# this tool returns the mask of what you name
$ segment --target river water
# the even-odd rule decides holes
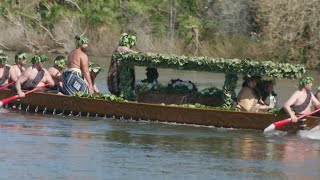
[[[320,141],[301,138],[293,134],[287,134],[278,132],[273,135],[267,136],[260,131],[227,129],[189,125],[182,125],[140,121],[140,122],[110,119],[34,114],[21,111],[15,111],[0,109],[0,140],[2,144],[0,148],[0,179],[319,179],[320,173]],[[159,80],[164,83],[168,82],[171,78],[179,78],[195,82],[201,88],[213,86],[221,87],[225,78],[219,74],[165,70],[159,70],[160,75]],[[276,89],[281,105],[296,87],[297,81],[287,80],[277,81]],[[93,57],[92,60],[104,66],[105,70],[98,78],[98,86],[102,92],[107,92],[106,81],[106,75],[109,58],[97,58]],[[144,68],[136,68],[137,79],[144,79]],[[316,77],[315,86],[319,84],[318,72],[309,72],[312,76]]]

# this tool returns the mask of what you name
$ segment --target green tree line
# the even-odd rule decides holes
[[[316,67],[319,63],[319,52],[320,4],[319,0],[308,1],[302,0],[279,0],[275,1],[255,0],[147,0],[2,0],[0,4],[0,31],[2,35],[0,41],[2,48],[13,50],[44,51],[66,53],[74,47],[73,42],[74,35],[85,33],[91,40],[90,44],[95,55],[111,55],[121,33],[126,32],[134,34],[138,37],[138,44],[137,49],[141,51],[208,56],[228,58],[236,58],[243,59],[248,57],[257,60],[271,60],[279,62],[301,63],[311,67]]]

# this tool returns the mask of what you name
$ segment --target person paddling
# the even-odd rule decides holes
[[[107,78],[107,82],[108,88],[111,93],[111,94],[118,95],[116,96],[120,95],[120,90],[119,86],[120,82],[120,74],[121,66],[118,61],[117,59],[116,59],[112,56],[111,62],[109,68],[108,76]],[[130,49],[136,44],[137,39],[135,36],[127,34],[128,33],[123,33],[121,37],[119,43],[118,41],[117,48],[113,51],[117,53],[122,53],[126,52],[131,53],[136,53],[138,52],[134,51]],[[134,84],[135,80],[133,78],[132,83],[132,89],[134,89]],[[130,72],[132,75],[133,73],[132,77],[134,77],[134,72]]]
[[[11,66],[11,72],[10,70],[11,80],[13,81],[17,81],[18,78],[22,73],[25,69],[24,67],[27,63],[27,54],[22,52],[18,52],[15,56],[15,64]]]
[[[315,97],[312,92],[311,92],[314,79],[311,77],[304,77],[300,79],[299,83],[299,87],[284,104],[284,109],[289,115],[292,121],[292,122],[296,123],[298,120],[297,116],[310,113],[312,110],[312,106],[313,104],[316,108],[320,108],[320,103]],[[301,120],[302,123],[305,120]]]
[[[2,52],[1,50],[0,55],[0,87],[3,86],[7,85],[9,83],[10,73],[10,69],[11,67],[7,64],[8,60],[8,57],[3,50]]]
[[[67,70],[66,70],[62,73],[63,83],[63,88],[64,92],[68,95],[74,95],[75,92],[81,92],[88,93],[92,94],[94,92],[93,87],[92,81],[90,77],[89,68],[89,62],[88,57],[86,53],[86,49],[88,48],[88,40],[86,37],[82,36],[76,36],[75,39],[76,49],[71,52],[68,57],[67,66]],[[86,79],[87,83],[85,81]]]
[[[64,69],[65,69],[67,61],[66,57],[60,55],[55,58],[53,66],[48,69],[49,74],[51,75],[53,80],[54,80],[55,84],[51,89],[52,90],[56,90],[61,91],[62,89],[62,74]]]
[[[21,90],[31,90],[37,87],[44,86],[42,85],[49,84],[49,86],[54,86],[54,82],[50,74],[49,73],[43,66],[46,61],[48,61],[48,57],[44,55],[34,55],[31,60],[32,66],[27,68],[21,75],[16,82],[16,89],[19,96],[21,98],[25,97],[25,93]]]

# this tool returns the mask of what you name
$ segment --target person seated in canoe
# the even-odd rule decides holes
[[[43,67],[45,62],[48,61],[48,57],[45,55],[34,55],[31,60],[32,66],[27,68],[26,70],[22,72],[21,76],[17,79],[16,84],[15,84],[17,92],[20,98],[25,97],[25,93],[21,90],[31,90],[37,87],[42,86],[45,84],[49,84],[49,86],[54,86],[54,82],[51,76],[48,71],[44,68]]]
[[[1,50],[0,55],[0,87],[7,85],[9,83],[10,75],[10,71],[11,67],[7,64],[8,60],[8,57],[3,50],[2,52]]]
[[[89,69],[90,75],[93,85],[94,93],[99,93],[99,90],[97,86],[96,87],[95,79],[100,72],[101,71],[101,67],[97,64],[91,63],[89,65]]]
[[[89,93],[91,94],[94,92],[93,87],[92,81],[90,77],[89,68],[89,62],[88,57],[86,53],[88,46],[88,40],[86,37],[82,36],[75,36],[75,41],[76,49],[74,50],[68,55],[67,68],[62,74],[63,84],[63,92],[68,95],[74,95],[74,93],[79,92]]]
[[[120,95],[120,91],[119,87],[120,79],[119,74],[120,76],[120,71],[121,67],[117,60],[112,55],[111,63],[110,63],[108,75],[107,80],[108,90],[109,88],[110,93],[118,96]],[[114,52],[121,53],[127,52],[130,53],[137,53],[137,52],[130,49],[134,46],[135,46],[137,39],[135,36],[127,34],[128,33],[123,33],[120,39]],[[132,89],[134,89],[134,85],[135,81],[133,78],[132,82]],[[134,79],[134,71],[129,73],[133,74],[132,76]]]
[[[312,106],[313,104],[316,108],[320,108],[320,103],[316,98],[311,91],[314,79],[311,77],[304,77],[300,79],[299,83],[299,87],[290,97],[285,103],[284,105],[284,109],[288,114],[293,122],[297,122],[298,120],[297,116],[310,113],[312,112]],[[303,121],[304,120],[300,121],[303,122]]]
[[[14,81],[15,82],[25,69],[24,67],[27,63],[27,54],[23,52],[17,52],[19,53],[15,54],[15,64],[11,66],[11,70],[10,73],[12,81]]]
[[[261,80],[257,86],[261,93],[261,97],[264,104],[268,106],[269,106],[270,109],[274,109],[277,105],[277,95],[274,91],[274,85],[275,83],[271,80]]]
[[[27,63],[27,54],[23,52],[17,52],[19,53],[15,54],[15,64],[11,66],[10,73],[10,82],[16,82],[18,78],[22,73],[25,69],[24,67]],[[8,88],[13,90],[17,90],[14,88],[17,87],[13,84],[11,84]]]
[[[269,110],[269,106],[266,105],[261,102],[259,98],[259,95],[256,90],[256,85],[257,83],[255,78],[247,78],[244,82],[240,91],[237,98],[237,109],[242,110],[240,111],[257,112],[265,112]]]
[[[51,75],[53,80],[54,80],[55,84],[51,89],[52,90],[56,90],[61,91],[62,89],[62,73],[66,66],[67,59],[66,58],[66,57],[60,55],[55,58],[53,66],[48,69],[49,74]]]

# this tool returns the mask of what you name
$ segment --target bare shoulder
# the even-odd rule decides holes
[[[15,70],[19,69],[17,65],[12,65],[11,68],[11,70]]]
[[[49,73],[53,73],[58,71],[56,68],[52,67],[51,67],[47,70]]]
[[[46,72],[44,73],[49,73],[47,69],[45,68],[41,68]]]
[[[24,76],[29,77],[32,73],[32,67],[29,67],[24,70],[26,71],[23,71],[21,75]]]

